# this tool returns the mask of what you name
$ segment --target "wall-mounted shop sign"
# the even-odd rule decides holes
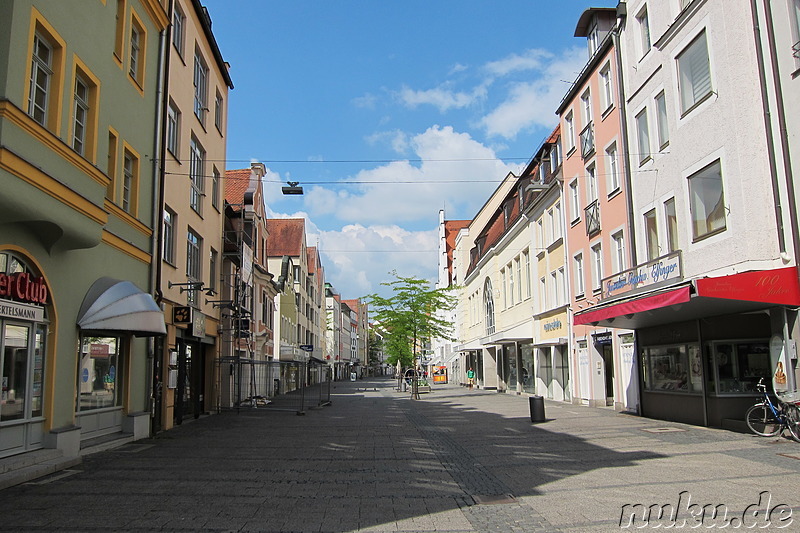
[[[647,289],[653,289],[666,284],[682,280],[683,278],[682,272],[681,253],[677,251],[631,269],[622,272],[610,277],[603,279],[601,299],[606,299],[619,296],[623,294],[630,294]]]
[[[5,300],[0,300],[0,317],[3,318],[22,319],[37,322],[42,322],[44,319],[44,308],[37,306]]]
[[[27,272],[16,272],[18,273],[8,274],[0,273],[0,297],[9,297],[15,300],[32,303],[46,304],[48,297],[48,290],[43,277],[36,277]]]
[[[543,324],[544,331],[549,332],[559,330],[562,328],[562,323],[559,319],[555,319],[550,321]]]

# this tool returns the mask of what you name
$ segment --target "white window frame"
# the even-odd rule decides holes
[[[596,170],[596,165],[594,162],[587,167],[586,168],[586,204],[587,206],[598,200],[598,192]]]
[[[175,258],[176,216],[175,212],[165,206],[162,216],[163,229],[162,258],[165,261],[170,264],[175,264]]]
[[[646,3],[635,17],[638,24],[639,40],[640,57],[644,57],[650,50],[652,46],[648,10]]]
[[[173,15],[172,28],[172,43],[181,57],[184,55],[185,27],[186,18],[180,6],[176,3]]]
[[[611,74],[611,65],[608,61],[599,72],[600,80],[602,102],[601,103],[604,115],[614,104],[613,89],[613,82]]]
[[[660,253],[659,232],[657,214],[655,209],[650,209],[643,214],[643,230],[645,238],[645,250],[648,261],[652,261],[661,255]]]
[[[668,252],[676,252],[679,248],[679,233],[675,199],[674,197],[664,201],[664,213],[666,232],[666,237]]]
[[[614,273],[618,273],[624,271],[626,267],[625,249],[624,234],[622,230],[612,235],[612,242],[614,246],[613,265]]]
[[[676,56],[678,75],[678,86],[682,117],[688,113],[713,94],[713,83],[707,33],[704,29]]]
[[[73,149],[80,155],[85,155],[85,147],[87,128],[87,123],[89,115],[89,98],[90,86],[84,78],[76,73],[74,91],[73,95],[74,101],[73,134],[72,145]]]
[[[529,250],[524,250],[523,254],[525,265],[525,282],[526,294],[525,299],[531,298],[531,278],[530,259],[530,255]]]
[[[573,258],[573,262],[575,269],[575,276],[574,280],[575,284],[575,296],[580,297],[585,295],[585,280],[583,256],[583,253],[578,253]]]
[[[132,196],[135,177],[135,157],[129,151],[125,150],[123,156],[123,174],[121,206],[124,211],[130,213],[132,206]]]
[[[570,212],[571,222],[574,223],[580,220],[581,214],[580,207],[580,197],[578,180],[575,179],[569,183],[570,195]]]
[[[590,88],[587,88],[580,97],[581,101],[582,123],[582,127],[584,128],[592,122],[593,115],[592,112],[591,91]]]
[[[31,61],[30,88],[28,107],[28,114],[37,122],[43,126],[47,126],[49,107],[51,97],[53,74],[52,65],[54,53],[54,48],[49,40],[36,33],[34,37],[33,50]],[[47,51],[47,57],[41,57],[45,55],[39,53],[45,50]]]
[[[606,181],[607,187],[607,193],[610,195],[620,189],[621,185],[620,179],[618,151],[616,141],[605,149],[606,161],[606,167],[607,177]]]
[[[575,129],[574,118],[574,114],[571,110],[565,117],[565,126],[566,134],[568,142],[568,148],[567,150],[569,154],[576,148]]]
[[[724,231],[727,229],[725,194],[724,195],[725,188],[721,160],[717,159],[691,174],[688,178],[689,201],[690,207],[690,218],[692,225],[692,235],[695,242]],[[717,227],[711,227],[700,233],[696,219],[699,215],[698,211],[701,206],[707,213],[713,213],[715,209],[707,209],[712,206],[706,204],[700,197],[698,193],[703,191],[698,187],[693,186],[693,179],[696,183],[708,186],[710,182],[708,174],[719,172],[719,198],[715,203],[714,208],[719,205],[722,225]],[[705,224],[709,226],[709,214],[705,214]],[[713,190],[711,194],[715,194]]]
[[[171,99],[168,106],[167,127],[167,149],[175,158],[179,160],[180,133],[181,113],[174,102]]]
[[[194,113],[203,125],[205,124],[205,119],[208,108],[208,67],[200,52],[196,50],[194,58],[194,74],[193,78],[194,92]]]
[[[602,243],[598,243],[590,248],[592,256],[592,291],[600,291],[603,277]]]
[[[203,148],[193,136],[190,142],[190,179],[191,185],[189,206],[199,214],[202,215],[202,199],[204,195],[204,178],[205,152]]]
[[[656,134],[657,132],[659,151],[661,151],[669,145],[669,132],[665,93],[663,90],[654,97],[654,104],[657,126]]]
[[[637,145],[639,153],[639,157],[638,158],[640,166],[652,159],[651,155],[649,125],[647,107],[643,107],[635,116],[635,121],[637,137]]]

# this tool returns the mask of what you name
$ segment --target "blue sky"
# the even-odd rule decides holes
[[[614,1],[481,0],[204,0],[213,21],[212,27],[225,60],[229,62],[235,89],[230,93],[226,169],[247,168],[251,161],[261,161],[269,168],[265,193],[271,217],[306,217],[309,244],[319,246],[327,278],[346,299],[382,291],[381,282],[390,280],[389,271],[396,269],[400,275],[436,279],[438,211],[445,208],[446,219],[472,219],[507,172],[520,170],[557,123],[554,110],[587,59],[585,39],[572,37],[579,16],[587,7],[613,7]],[[306,190],[304,196],[281,196],[280,185],[295,180]]]

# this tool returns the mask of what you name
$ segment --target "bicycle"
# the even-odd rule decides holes
[[[771,437],[782,433],[784,429],[788,429],[794,441],[800,442],[800,410],[795,402],[789,402],[778,399],[777,403],[771,399],[761,378],[756,386],[760,393],[764,395],[763,399],[748,409],[745,416],[746,423],[753,433],[760,436]]]

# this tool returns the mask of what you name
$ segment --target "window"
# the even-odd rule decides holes
[[[565,270],[563,266],[557,270],[556,283],[556,305],[560,306],[567,303],[566,296],[566,285]]]
[[[578,185],[578,180],[574,180],[569,184],[570,194],[570,211],[571,221],[574,223],[580,219],[580,207]]]
[[[704,30],[677,58],[679,77],[679,88],[682,113],[686,113],[712,93],[712,86],[706,34]]]
[[[138,157],[127,149],[124,151],[123,162],[122,201],[121,206],[123,210],[131,214],[136,214],[138,189],[139,161]]]
[[[219,170],[214,166],[212,174],[212,206],[218,210],[219,210],[220,184],[220,175]],[[262,246],[262,255],[265,248],[265,246]]]
[[[549,231],[548,236],[548,244],[552,244],[557,239],[556,232],[556,222],[554,210],[550,209],[548,212],[548,227]]]
[[[198,118],[202,124],[205,124],[205,115],[208,110],[207,98],[208,98],[207,92],[208,74],[208,67],[200,54],[196,50],[194,58],[194,113]]]
[[[550,273],[550,281],[548,289],[547,299],[546,304],[546,308],[550,309],[558,305],[559,303],[557,272],[555,271]]]
[[[613,263],[613,268],[615,273],[621,272],[626,269],[625,248],[623,234],[621,231],[611,236],[614,248]]]
[[[587,89],[581,96],[582,121],[582,125],[588,125],[592,120],[592,116],[591,95],[589,89]]]
[[[509,307],[507,284],[506,273],[505,269],[501,269],[500,272],[501,279],[502,299],[502,304],[504,309]]]
[[[167,148],[172,155],[177,159],[180,159],[179,154],[179,150],[180,136],[179,138],[181,114],[174,102],[170,100],[168,108],[167,123]]]
[[[650,160],[651,155],[650,151],[649,130],[647,112],[646,108],[636,115],[636,121],[638,145],[639,157],[639,161],[640,165]]]
[[[565,126],[567,141],[568,152],[571,152],[575,147],[575,134],[574,117],[571,111],[565,116]]]
[[[28,114],[37,122],[46,127],[51,97],[51,86],[53,75],[53,50],[51,44],[37,33],[34,37],[33,53],[31,71],[30,90],[28,106]]]
[[[115,198],[115,190],[117,182],[117,165],[118,137],[115,131],[110,130],[108,136],[107,174],[109,181],[106,193],[106,197],[112,200]]]
[[[487,277],[485,281],[483,294],[486,325],[486,334],[489,335],[495,333],[494,307],[492,287],[490,279]]]
[[[616,142],[606,149],[607,180],[607,190],[608,194],[611,194],[620,188],[619,163]]]
[[[173,22],[172,31],[172,42],[181,57],[184,55],[185,27],[186,18],[179,5],[176,4],[174,10],[172,24]]]
[[[602,101],[601,102],[603,113],[613,105],[613,87],[612,83],[610,63],[607,63],[599,73],[600,78],[601,94]]]
[[[75,81],[73,121],[73,148],[79,155],[84,155],[86,136],[87,121],[89,112],[89,89],[87,84],[80,76],[76,76]]]
[[[586,168],[586,179],[587,201],[587,205],[592,203],[597,200],[597,192],[596,169],[594,162],[593,164]]]
[[[711,164],[689,177],[689,191],[693,236],[695,240],[726,229],[725,209],[720,160]]]
[[[216,290],[217,286],[216,279],[217,278],[218,252],[212,248],[210,251],[209,260],[209,277],[207,289]]]
[[[656,116],[659,150],[663,150],[669,143],[669,133],[667,121],[667,116],[665,96],[663,91],[655,97]]]
[[[111,407],[117,407],[122,405],[124,393],[122,385],[125,381],[125,373],[124,348],[125,344],[120,337],[102,337],[81,335],[80,354],[78,361],[78,378],[76,410],[82,412]]]
[[[135,81],[139,89],[144,89],[145,54],[146,48],[145,48],[147,36],[143,25],[135,14],[136,13],[132,13],[131,20],[130,45],[129,72],[130,77]]]
[[[122,48],[125,41],[125,0],[117,0],[117,19],[114,34],[114,56],[121,69],[122,65]]]
[[[648,261],[653,260],[661,255],[659,254],[660,249],[658,241],[658,230],[655,210],[651,210],[644,214],[645,243],[647,248],[647,255]]]
[[[205,152],[196,139],[192,138],[190,145],[190,178],[191,182],[190,201],[190,207],[198,213],[202,215],[202,198],[204,190],[204,168]]]
[[[671,198],[664,203],[664,216],[667,221],[667,242],[668,252],[674,252],[680,249],[678,243],[678,217],[675,211],[675,198]]]
[[[531,288],[530,265],[530,258],[529,253],[527,250],[523,253],[525,268],[525,297],[530,299],[531,295]]]
[[[540,311],[544,311],[547,307],[547,285],[545,277],[541,277],[539,284],[539,307]]]
[[[563,235],[563,226],[561,208],[560,201],[554,207],[554,240],[562,239]]]
[[[550,156],[551,173],[555,173],[560,165],[560,154],[561,150],[560,145],[560,141],[552,146]]]
[[[651,42],[649,20],[647,6],[645,5],[636,17],[639,31],[640,47],[640,54],[642,57],[648,53],[651,47]]]
[[[587,40],[589,52],[589,57],[593,56],[599,45],[599,33],[598,28],[595,22],[588,33]]]
[[[175,264],[175,229],[176,217],[175,213],[168,208],[165,208],[163,215],[163,240],[162,247],[163,260],[171,264]]]
[[[598,243],[591,248],[592,262],[592,286],[593,290],[600,290],[603,276],[602,254],[601,245]]]
[[[515,284],[514,271],[510,262],[507,266],[508,278],[509,282],[508,301],[508,306],[513,306],[515,303]]]
[[[219,92],[216,92],[215,103],[215,109],[214,120],[217,130],[221,132],[222,128],[222,122],[223,102],[222,97]]]
[[[585,287],[583,265],[583,258],[581,253],[573,257],[574,267],[574,273],[575,295],[577,297],[583,296],[585,292]]]
[[[197,282],[201,281],[201,249],[202,239],[190,229],[187,233],[187,248],[186,271],[187,279],[191,282]],[[188,296],[188,301],[189,305],[197,306],[199,303],[198,291],[191,290],[186,292]]]

